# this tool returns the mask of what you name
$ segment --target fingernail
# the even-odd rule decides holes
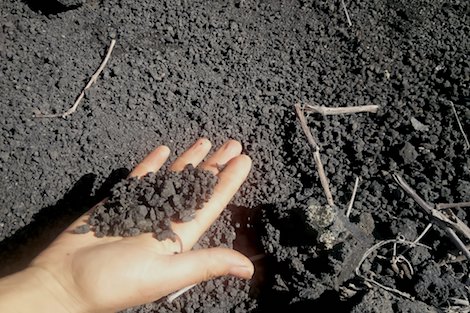
[[[230,273],[228,274],[248,280],[251,279],[254,273],[254,269],[250,267],[240,266],[235,266],[230,269]]]

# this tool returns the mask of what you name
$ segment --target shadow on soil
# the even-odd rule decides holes
[[[45,15],[52,15],[67,11],[68,10],[75,8],[79,6],[71,6],[67,7],[55,0],[21,0],[25,3],[35,12],[39,12]]]
[[[29,224],[16,232],[16,233],[0,242],[0,278],[23,269],[69,225],[88,210],[99,201],[107,196],[111,188],[119,181],[127,176],[129,171],[124,168],[120,168],[113,171],[97,191],[93,193],[93,189],[96,178],[96,174],[87,174],[81,177],[73,187],[63,198],[53,205],[42,209],[33,217],[33,221]]]

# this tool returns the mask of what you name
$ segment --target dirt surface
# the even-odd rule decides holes
[[[176,156],[200,136],[208,136],[216,147],[229,138],[239,139],[253,160],[253,172],[232,202],[238,210],[255,212],[251,221],[244,221],[236,229],[227,215],[205,246],[236,244],[221,234],[235,229],[240,238],[255,225],[267,257],[256,269],[264,274],[260,288],[227,277],[199,286],[170,305],[164,301],[132,310],[149,313],[163,307],[182,312],[268,311],[271,306],[301,312],[325,304],[339,312],[435,312],[455,306],[451,298],[467,299],[468,263],[446,261],[448,253],[456,254],[454,246],[436,226],[419,241],[428,246],[408,249],[399,244],[398,251],[411,263],[395,272],[391,265],[393,245],[385,245],[364,261],[360,271],[374,274],[378,283],[408,293],[414,301],[365,283],[355,275],[357,254],[380,240],[396,239],[398,235],[413,241],[424,229],[429,221],[392,180],[391,173],[398,172],[430,203],[470,201],[470,159],[450,104],[451,100],[468,135],[470,116],[469,2],[456,0],[382,0],[345,2],[353,25],[349,27],[340,1],[171,1],[89,0],[81,6],[66,7],[53,2],[6,0],[0,4],[1,107],[0,182],[0,266],[2,275],[22,267],[68,223],[109,192],[110,187],[156,145],[168,144]],[[295,115],[293,104],[299,102],[330,106],[380,105],[379,113],[324,117],[312,114],[306,118],[321,147],[322,158],[337,207],[334,212],[343,223],[330,249],[325,249],[325,237],[304,218],[311,203],[321,207],[326,205],[309,147]],[[34,119],[34,112],[50,113],[67,111],[101,62],[112,39],[118,40],[112,56],[97,83],[88,91],[77,111],[66,119]],[[361,178],[350,220],[343,218],[356,176]],[[457,209],[454,213],[469,224],[465,209]],[[357,243],[357,233],[366,238],[367,245]]]

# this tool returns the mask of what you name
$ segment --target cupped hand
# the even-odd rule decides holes
[[[212,144],[206,139],[200,139],[175,160],[170,170],[181,171],[188,163],[206,170],[218,176],[218,182],[211,198],[196,215],[192,221],[185,223],[173,223],[172,227],[182,243],[169,240],[157,241],[152,233],[147,233],[134,237],[110,237],[98,238],[91,232],[84,234],[74,234],[73,229],[87,222],[89,214],[84,215],[73,224],[33,261],[29,269],[41,283],[48,284],[52,294],[56,293],[62,300],[62,306],[72,312],[102,312],[115,311],[157,300],[181,288],[222,275],[232,275],[247,279],[252,277],[254,269],[250,260],[235,250],[218,248],[191,250],[193,246],[220,214],[245,180],[251,168],[251,161],[248,156],[241,154],[242,148],[239,142],[230,139],[204,162]],[[157,172],[166,161],[170,153],[166,146],[160,146],[153,151],[131,172],[130,176],[140,177],[150,172]],[[224,165],[223,170],[218,170]]]

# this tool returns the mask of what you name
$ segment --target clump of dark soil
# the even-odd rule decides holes
[[[110,236],[135,236],[142,233],[155,232],[157,240],[164,240],[168,238],[176,241],[176,235],[171,228],[171,222],[187,222],[193,219],[197,210],[202,208],[205,202],[209,201],[218,179],[211,172],[195,168],[191,165],[187,165],[180,173],[173,172],[167,169],[148,174],[140,178],[129,178],[117,184],[111,191],[111,196],[108,201],[97,206],[93,211],[88,221],[97,237]],[[80,225],[76,232],[83,232],[87,228]]]

